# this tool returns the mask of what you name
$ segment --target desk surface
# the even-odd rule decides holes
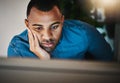
[[[86,83],[105,83],[112,82],[116,83],[120,83],[120,64],[111,62],[103,62],[87,61],[83,61],[65,60],[45,60],[45,61],[37,59],[15,58],[0,58],[0,83],[25,83],[23,82],[28,83],[49,83],[81,83],[79,82]]]

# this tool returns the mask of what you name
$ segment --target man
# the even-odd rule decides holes
[[[32,57],[43,59],[43,60],[48,59],[54,58],[57,59],[85,59],[86,55],[89,54],[96,60],[111,60],[112,58],[112,54],[110,46],[107,44],[103,37],[99,34],[97,30],[88,24],[80,21],[74,20],[65,20],[64,22],[64,17],[62,14],[59,6],[57,0],[31,0],[28,5],[27,10],[27,19],[25,19],[25,23],[27,28],[24,32],[19,35],[16,35],[12,40],[8,48],[8,57],[25,57],[34,58]]]

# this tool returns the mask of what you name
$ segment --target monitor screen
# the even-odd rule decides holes
[[[31,59],[23,58],[25,59],[11,58],[0,58],[0,83],[81,83],[110,83],[120,83],[120,64],[114,63],[101,62],[89,61],[82,61],[64,60],[47,60]]]

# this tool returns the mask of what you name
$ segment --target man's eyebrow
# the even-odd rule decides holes
[[[52,23],[51,26],[55,24],[60,24],[60,22],[54,22],[56,23]]]
[[[34,24],[31,26],[43,26],[39,24],[38,24]]]
[[[34,24],[31,26],[42,26],[44,25],[38,24]],[[54,22],[56,23],[52,23],[51,26],[55,24],[60,24],[60,22]]]

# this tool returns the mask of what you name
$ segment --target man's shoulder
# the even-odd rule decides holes
[[[89,24],[85,22],[80,20],[72,20],[68,19],[70,20],[66,20],[65,19],[64,24],[69,25],[74,25],[78,26],[83,25],[87,25]]]
[[[87,23],[80,20],[66,20],[65,19],[64,24],[65,29],[66,27],[71,28],[75,28],[73,29],[77,28],[81,29],[85,29],[91,27],[89,28],[93,27],[93,26]]]
[[[24,42],[28,41],[27,32],[27,30],[25,30],[19,34],[14,36],[11,41],[11,43],[15,43]]]
[[[87,36],[86,38],[87,35],[86,32],[87,34],[87,29],[85,28],[86,24],[83,22],[79,20],[65,20],[62,33],[62,39],[61,40],[68,42],[72,42],[73,44],[75,40],[76,42],[74,43],[79,43],[81,40],[81,42],[86,41]]]
[[[63,29],[63,33],[67,35],[65,36],[73,36],[82,37],[82,38],[86,36],[87,37],[92,37],[92,38],[96,35],[100,35],[98,31],[97,31],[95,27],[85,22],[78,20],[65,20]]]
[[[64,23],[64,25],[69,26],[79,26],[83,25],[83,22],[79,20],[65,20]]]

